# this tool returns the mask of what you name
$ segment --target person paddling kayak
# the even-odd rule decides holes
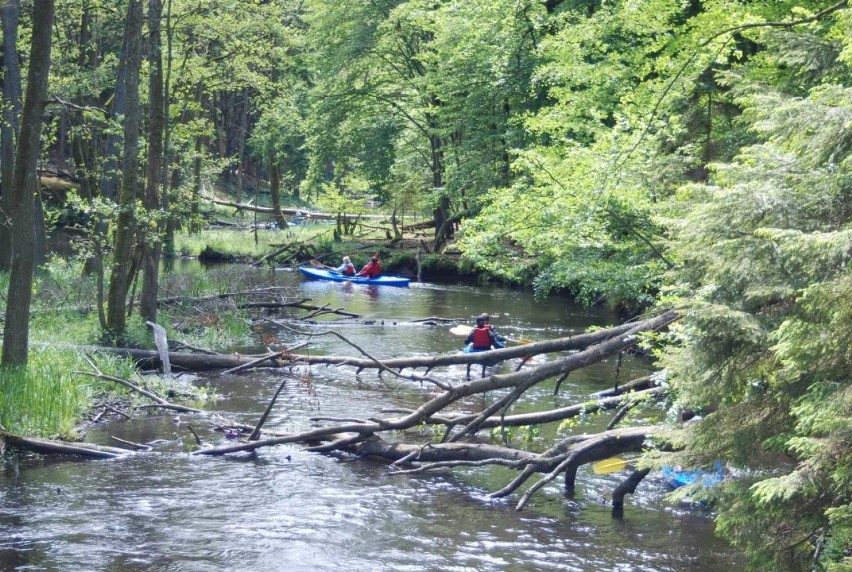
[[[342,264],[336,268],[332,269],[332,271],[348,276],[354,276],[356,272],[355,266],[353,264],[349,256],[344,256],[342,260]]]
[[[372,279],[374,279],[380,276],[382,271],[381,265],[379,261],[379,256],[377,252],[371,259],[371,261],[361,269],[362,270],[355,275],[361,277],[366,277]]]
[[[488,313],[484,313],[479,316],[484,320],[485,325],[494,335],[498,343],[496,346],[498,348],[504,348],[506,343],[506,338],[501,336],[497,334],[490,322],[490,316]]]
[[[484,317],[481,315],[476,318],[476,326],[466,338],[465,344],[471,344],[471,351],[486,351],[493,347],[497,348],[504,347],[498,340],[487,323]]]

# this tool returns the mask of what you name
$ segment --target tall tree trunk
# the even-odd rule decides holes
[[[170,184],[165,187],[161,194],[161,205],[165,218],[165,233],[163,241],[162,251],[166,258],[173,258],[175,254],[174,238],[176,223],[176,217],[171,211],[171,197],[175,196],[176,182],[180,173],[175,169],[170,178]],[[166,31],[166,54],[165,75],[163,89],[163,113],[165,119],[169,117],[171,102],[171,76],[173,61],[173,29],[171,17],[172,0],[167,0],[165,17]],[[161,167],[164,178],[170,172],[171,156],[170,146],[171,134],[171,122],[165,120],[163,139],[163,163]]]
[[[66,111],[62,110],[58,121],[56,125],[56,140],[54,147],[53,160],[57,166],[62,169],[66,169],[67,149],[69,126],[69,119]]]
[[[101,172],[100,196],[107,199],[115,200],[119,184],[119,153],[121,146],[121,135],[113,133],[108,135],[104,152],[104,160]],[[125,40],[122,46],[110,114],[110,119],[115,120],[127,112],[127,88],[126,83],[128,79],[127,69],[128,65],[128,34],[129,14],[125,27]],[[106,234],[106,227],[101,224],[100,233]]]
[[[137,192],[139,158],[137,149],[139,140],[141,113],[139,90],[139,77],[141,68],[143,7],[142,0],[128,0],[128,8],[125,38],[126,61],[125,78],[125,88],[124,152],[121,183],[119,194],[119,211],[115,234],[114,257],[107,300],[107,326],[111,334],[118,339],[123,338],[126,330],[126,302],[128,278],[128,263],[130,259],[134,230],[134,208]]]
[[[20,61],[16,46],[20,11],[20,0],[4,0],[0,9],[0,19],[2,19],[3,47],[3,81],[2,122],[0,122],[0,271],[9,271],[11,264],[11,225],[13,208],[12,189],[14,176],[15,140],[17,136],[22,104],[21,98]]]
[[[446,241],[447,238],[452,236],[452,228],[449,218],[449,211],[450,205],[449,198],[442,194],[439,200],[438,206],[433,211],[435,222],[435,238],[433,251],[437,252]],[[443,165],[443,143],[441,139],[438,135],[434,134],[430,136],[431,158],[431,167],[433,178],[433,190],[442,192],[444,186],[443,179],[444,166]]]
[[[103,161],[100,170],[100,197],[115,201],[117,193],[119,176],[119,153],[121,146],[121,135],[111,131],[107,136],[102,153]],[[104,265],[104,249],[108,239],[108,223],[101,215],[96,215],[94,226],[94,256],[85,262],[84,273],[96,273],[99,286],[98,299],[103,297],[102,290],[105,270]],[[125,40],[122,45],[116,78],[115,89],[111,99],[110,119],[115,120],[126,113],[127,45],[128,29],[126,20],[125,27]],[[109,328],[108,319],[101,319],[101,327]],[[99,316],[103,315],[102,307],[99,307]],[[97,58],[96,54],[93,59]]]
[[[279,228],[287,228],[288,224],[281,210],[280,197],[280,170],[276,151],[272,149],[268,152],[268,157],[270,176],[270,193],[273,211],[273,215],[277,223]]]
[[[32,21],[33,25],[26,93],[21,118],[21,128],[15,161],[15,166],[12,186],[9,190],[13,206],[11,270],[7,299],[2,360],[3,367],[27,365],[28,357],[29,312],[31,303],[35,252],[34,245],[34,195],[37,185],[36,169],[40,148],[40,136],[43,119],[44,104],[47,92],[51,45],[51,37],[54,8],[54,0],[34,0]]]
[[[244,98],[240,113],[240,121],[238,133],[238,170],[236,176],[236,183],[235,202],[240,203],[242,199],[242,195],[245,182],[245,176],[244,172],[245,166],[245,145],[247,136],[248,128],[249,100],[249,90],[244,88],[243,93]]]
[[[161,168],[163,149],[163,134],[165,121],[164,110],[163,75],[160,30],[161,8],[160,0],[148,0],[149,63],[150,67],[149,86],[148,158],[144,204],[150,216],[156,213],[160,206],[160,195]],[[140,313],[145,319],[156,323],[159,267],[161,249],[162,223],[156,222],[156,239],[143,238],[142,264],[143,274],[143,281],[140,299]]]
[[[201,231],[200,210],[200,195],[202,183],[202,159],[203,139],[201,135],[195,136],[195,145],[193,161],[193,177],[191,197],[190,216],[190,226],[189,224],[190,233],[196,234]]]
[[[177,191],[181,183],[181,178],[182,172],[180,168],[175,168],[171,171],[167,187],[163,193],[163,207],[167,217],[163,249],[164,253],[167,258],[174,258],[176,253],[175,248],[175,234],[179,224],[179,220],[177,216],[171,212],[170,205],[171,197],[177,196]]]
[[[91,202],[97,194],[97,181],[95,177],[95,159],[97,155],[96,142],[98,130],[94,129],[80,129],[72,130],[70,145],[75,168],[75,173],[80,180],[80,190],[82,197]],[[89,71],[93,70],[96,64],[96,51],[92,47],[92,8],[88,6],[83,6],[80,20],[77,65],[82,70]],[[74,99],[79,106],[94,106],[96,102],[91,95],[82,95]]]
[[[47,236],[43,204],[41,196],[41,187],[38,175],[37,174],[33,194],[33,210],[34,244],[33,246],[35,265],[40,267],[46,260]]]

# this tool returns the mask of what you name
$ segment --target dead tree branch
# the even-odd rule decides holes
[[[624,499],[625,494],[634,494],[639,483],[649,474],[650,470],[648,468],[633,471],[630,476],[619,484],[613,491],[612,502],[614,516],[618,516],[623,509]]]
[[[99,370],[92,359],[86,356],[86,360],[94,370],[94,372],[77,371],[79,374],[114,382],[150,399],[160,406],[167,406],[173,409],[186,412],[192,412],[196,413],[201,412],[201,410],[189,407],[173,404],[164,399],[155,393],[140,387],[127,380],[117,377],[105,374]]]
[[[367,358],[374,367],[378,367],[380,371],[385,371],[398,378],[415,381],[425,381],[433,384],[440,388],[448,391],[452,389],[451,386],[433,378],[423,375],[404,375],[388,367],[384,363],[367,352],[362,348],[338,332],[331,330],[316,332],[305,332],[284,326],[287,329],[300,335],[310,337],[326,335],[333,335],[351,346]],[[289,356],[291,360],[296,356]]]
[[[249,441],[254,441],[259,438],[261,429],[268,417],[280,393],[286,385],[286,378],[281,383],[273,396],[264,412],[248,438]]]
[[[592,394],[592,397],[599,398],[609,397],[623,394],[632,391],[638,391],[646,389],[655,385],[651,375],[634,379],[622,385],[617,385],[613,388],[597,392]]]

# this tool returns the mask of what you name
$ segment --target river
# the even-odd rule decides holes
[[[392,475],[382,462],[304,452],[299,446],[268,447],[255,454],[203,459],[184,454],[196,446],[188,425],[207,443],[223,443],[223,434],[212,430],[218,415],[192,416],[151,410],[128,420],[100,424],[89,431],[87,441],[115,445],[110,435],[136,442],[158,442],[157,453],[105,461],[81,461],[26,457],[3,463],[0,479],[0,570],[192,571],[247,570],[267,571],[360,570],[531,570],[718,571],[736,569],[741,561],[735,550],[713,536],[712,515],[703,508],[667,504],[662,498],[669,489],[653,472],[626,501],[624,516],[613,519],[607,499],[623,474],[594,475],[586,466],[579,471],[575,496],[564,498],[559,479],[535,496],[523,511],[512,510],[518,497],[489,501],[487,494],[504,486],[515,473],[505,469],[457,469],[442,475]],[[449,334],[447,325],[429,326],[409,321],[434,316],[468,319],[487,310],[499,334],[536,341],[618,321],[604,310],[579,308],[560,298],[536,300],[529,293],[505,288],[464,285],[412,284],[411,288],[371,287],[303,280],[296,272],[255,271],[265,279],[292,286],[317,305],[328,304],[364,315],[363,320],[344,320],[334,328],[378,358],[458,350],[462,340]],[[204,408],[246,423],[255,423],[282,379],[288,380],[266,426],[284,431],[313,427],[312,416],[371,417],[391,407],[414,407],[426,401],[433,388],[366,371],[357,377],[351,368],[316,367],[287,370],[259,370],[237,375],[203,374],[188,379],[214,388],[222,397]],[[535,389],[516,411],[540,410],[584,401],[591,392],[611,386],[617,373],[622,382],[649,371],[645,360],[628,356],[619,366],[615,358],[571,375],[555,397],[552,382]],[[314,337],[307,352],[356,355],[354,349],[333,336]],[[289,344],[304,339],[292,331],[263,324],[264,334]],[[459,365],[430,374],[459,382],[465,370]],[[612,414],[595,417],[576,431],[601,429]],[[323,323],[298,326],[306,331],[321,332],[340,318],[326,317]],[[483,399],[471,399],[458,407],[468,410],[482,409]],[[542,448],[554,437],[552,427],[538,434]],[[628,422],[653,419],[657,413],[649,409]],[[516,445],[529,435],[512,435]]]

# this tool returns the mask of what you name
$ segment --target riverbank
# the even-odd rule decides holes
[[[240,263],[271,267],[284,266],[296,266],[315,260],[327,265],[339,266],[343,256],[349,256],[358,268],[366,264],[374,253],[378,252],[385,272],[428,281],[460,280],[473,283],[507,285],[528,289],[532,289],[532,281],[511,283],[477,268],[462,256],[461,252],[451,241],[437,253],[432,251],[430,237],[423,234],[397,240],[383,238],[379,232],[357,238],[346,238],[336,241],[332,240],[329,226],[306,225],[302,227],[280,230],[272,228],[209,228],[196,235],[182,235],[177,238],[177,252],[184,257],[195,258],[206,264]]]

